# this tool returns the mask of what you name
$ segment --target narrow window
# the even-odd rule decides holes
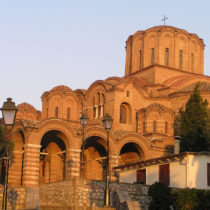
[[[95,101],[95,97],[93,97],[93,118],[96,118],[96,112]]]
[[[143,65],[142,60],[142,50],[140,50],[139,53],[139,69],[141,69]]]
[[[170,183],[170,172],[169,167],[170,169],[169,165],[170,166],[169,164],[165,164],[163,165],[159,165],[159,182],[161,182],[167,185],[171,184]]]
[[[168,68],[169,62],[169,48],[166,48],[165,51],[165,66],[167,66]]]
[[[58,107],[55,107],[55,117],[58,118],[58,111],[59,113]]]
[[[102,116],[104,116],[105,102],[105,97],[103,93],[102,96],[102,109],[101,113],[102,111]]]
[[[120,108],[120,123],[126,124],[127,122],[127,110],[125,106],[123,105],[121,105]]]
[[[210,163],[207,163],[207,183],[209,187],[210,185]]]
[[[128,90],[126,93],[127,98],[128,97],[129,97],[130,92]]]
[[[146,134],[146,122],[143,122],[143,134]]]
[[[98,107],[98,111],[99,113],[98,114],[100,118],[102,114],[102,106],[100,105]]]
[[[146,184],[146,169],[141,169],[143,170],[137,170],[137,174],[135,175],[137,175],[136,179],[137,183]]]
[[[154,48],[151,48],[151,65],[155,64],[154,63]]]
[[[101,115],[101,104],[100,93],[98,91],[97,95],[98,93],[98,116],[96,117],[100,117]]]
[[[165,135],[169,134],[168,133],[168,122],[165,122]]]
[[[182,69],[183,67],[183,51],[181,49],[179,52],[179,69]]]
[[[157,122],[155,121],[153,121],[153,133],[156,133],[157,126]]]
[[[70,120],[70,108],[68,106],[67,111],[67,120]]]
[[[192,73],[194,70],[194,55],[195,54],[191,53],[191,67]]]

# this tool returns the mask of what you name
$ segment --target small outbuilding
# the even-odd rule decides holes
[[[156,182],[162,182],[171,187],[180,188],[189,188],[206,189],[210,189],[210,152],[186,152],[184,153],[176,154],[163,157],[146,160],[120,166],[114,168],[115,171],[118,171],[119,175],[119,181],[127,183],[142,183],[147,185],[151,185]]]

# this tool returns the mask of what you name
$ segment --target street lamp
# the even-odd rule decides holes
[[[3,103],[3,105],[1,109],[3,118],[4,124],[6,127],[11,127],[11,130],[14,125],[17,111],[18,110],[16,107],[14,101],[13,103],[11,98],[7,98],[7,101]],[[6,210],[7,208],[7,190],[8,180],[9,162],[9,151],[10,137],[6,146],[6,157],[4,157],[5,164],[6,166],[5,171],[5,175],[4,186],[3,195],[2,210]],[[10,129],[10,133],[11,135],[11,131]]]
[[[88,117],[84,114],[82,114],[80,118],[80,123],[82,127],[82,146],[81,161],[81,178],[83,178],[84,166],[84,160],[83,162],[84,155],[84,151],[85,147],[83,146],[85,146],[84,141],[84,129],[88,121]]]
[[[113,120],[111,116],[107,114],[106,114],[103,119],[102,122],[104,127],[107,132],[107,150],[106,167],[106,183],[105,196],[106,194],[105,201],[105,205],[108,206],[110,205],[110,200],[109,183],[109,178],[110,174],[109,169],[109,133],[112,127],[112,124]]]

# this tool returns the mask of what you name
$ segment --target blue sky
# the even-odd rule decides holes
[[[42,93],[58,85],[67,85],[73,89],[82,88],[87,89],[95,80],[104,79],[110,76],[123,76],[125,68],[125,42],[129,35],[134,33],[138,30],[143,30],[158,25],[162,25],[163,14],[168,16],[167,24],[184,29],[191,33],[196,33],[199,37],[204,39],[205,46],[205,74],[210,76],[210,29],[209,25],[210,19],[210,1],[206,0],[150,0],[146,1],[140,0],[73,0],[0,0],[0,73],[1,77],[0,88],[0,107],[9,95],[18,104],[26,101],[31,104],[36,108],[41,110],[41,98]]]

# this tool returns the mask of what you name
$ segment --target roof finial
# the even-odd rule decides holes
[[[164,27],[165,25],[165,23],[168,18],[165,14],[164,17],[161,21],[165,22],[164,23]]]

